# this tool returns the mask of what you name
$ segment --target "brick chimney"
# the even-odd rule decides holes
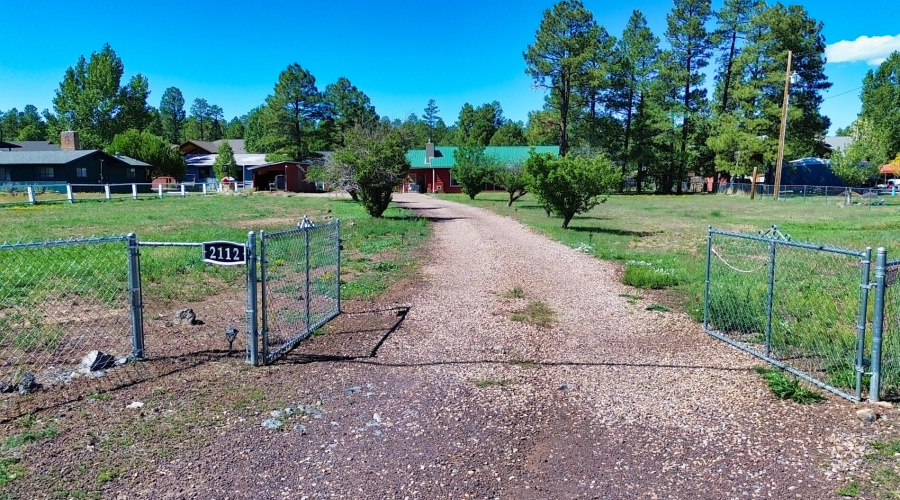
[[[63,131],[60,135],[60,149],[66,151],[70,151],[79,150],[80,146],[78,137],[78,133],[75,131]]]

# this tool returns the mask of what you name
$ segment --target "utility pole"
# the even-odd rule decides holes
[[[776,167],[773,191],[773,199],[777,201],[779,197],[784,152],[786,128],[787,116],[789,97],[789,90],[791,75],[792,53],[789,49],[787,57],[787,66],[785,80],[781,119],[779,140],[777,154]]]

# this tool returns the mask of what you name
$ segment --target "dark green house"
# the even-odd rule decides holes
[[[147,182],[147,164],[129,157],[111,155],[99,150],[14,151],[0,151],[0,185],[55,184],[127,184]]]

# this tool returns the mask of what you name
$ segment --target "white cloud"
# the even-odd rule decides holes
[[[852,41],[844,40],[826,46],[826,56],[829,62],[835,63],[864,61],[873,66],[882,63],[888,55],[895,51],[900,51],[900,34],[893,36],[861,36]]]

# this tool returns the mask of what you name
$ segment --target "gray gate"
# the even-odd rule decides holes
[[[340,313],[340,259],[341,253],[339,220],[317,226],[305,218],[296,229],[272,233],[260,232],[261,324],[261,337],[262,359],[263,363],[270,363],[291,349],[297,344]]]
[[[861,401],[865,383],[869,381],[869,400],[878,401],[880,388],[881,332],[884,286],[885,251],[879,248],[874,280],[871,274],[871,249],[860,251],[793,241],[773,226],[770,231],[754,235],[709,228],[704,313],[704,328],[707,333],[825,389],[853,401]],[[872,289],[876,291],[873,305],[869,295]]]

